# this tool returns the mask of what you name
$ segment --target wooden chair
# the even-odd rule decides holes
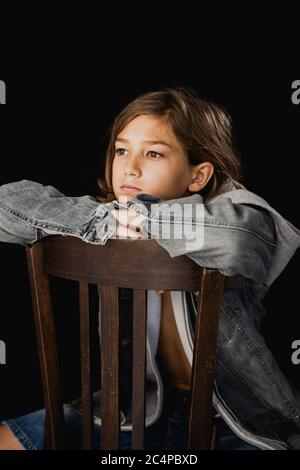
[[[132,404],[133,416],[132,449],[143,449],[144,443],[145,405],[144,399],[145,385],[146,331],[147,320],[146,301],[147,290],[166,290],[199,291],[193,355],[191,400],[189,410],[189,432],[188,449],[210,449],[215,447],[215,434],[212,423],[212,393],[215,367],[216,345],[221,301],[224,288],[237,288],[241,280],[236,276],[226,279],[218,270],[202,268],[186,256],[172,257],[154,240],[109,239],[104,246],[86,243],[77,237],[54,235],[45,238],[26,248],[30,282],[37,334],[39,357],[46,413],[45,430],[45,447],[51,449],[63,448],[63,411],[57,348],[48,275],[79,281],[82,403],[83,449],[92,448],[92,406],[90,337],[91,329],[89,307],[89,284],[100,285],[101,309],[101,332],[106,331],[101,337],[101,443],[100,449],[119,449],[120,416],[119,411],[119,360],[118,353],[119,329],[118,291],[120,287],[133,289],[133,359]]]

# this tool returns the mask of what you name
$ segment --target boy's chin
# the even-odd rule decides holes
[[[134,198],[138,195],[136,194],[122,194],[120,195],[119,195],[117,199],[118,199],[119,202],[125,202]]]

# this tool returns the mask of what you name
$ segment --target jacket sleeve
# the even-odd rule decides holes
[[[38,239],[38,229],[29,223],[25,215],[26,213],[26,209],[25,204],[20,207],[20,202],[22,195],[25,195],[24,203],[28,196],[30,186],[25,187],[24,182],[20,181],[21,182],[8,183],[0,186],[0,242],[19,244],[24,246],[28,244],[33,243]],[[34,198],[30,198],[32,203]],[[14,202],[18,202],[16,206]]]
[[[267,210],[255,205],[233,203],[230,198],[222,197],[214,202],[203,204],[194,204],[192,211],[187,213],[183,211],[181,205],[171,213],[167,211],[159,215],[155,209],[150,217],[148,209],[149,218],[142,223],[141,231],[144,235],[155,239],[173,257],[184,255],[188,256],[201,266],[220,270],[224,275],[229,276],[240,274],[259,283],[263,282],[269,269],[276,244],[276,231],[273,219]],[[166,225],[170,225],[170,230],[166,229]]]
[[[98,202],[91,196],[87,195],[78,197],[66,196],[53,186],[47,186],[31,180],[21,180],[0,186],[0,241],[3,242],[20,244],[25,246],[51,234],[73,235],[85,239],[85,235],[92,235],[99,244],[104,244],[111,233],[104,230],[107,225],[108,213],[103,206],[107,204]],[[110,223],[109,228],[113,228]]]

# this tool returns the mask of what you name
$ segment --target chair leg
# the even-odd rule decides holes
[[[45,448],[53,450],[63,448],[63,435],[64,419],[62,398],[57,347],[56,342],[55,325],[53,314],[49,281],[48,275],[43,268],[43,253],[41,244],[37,243],[31,247],[27,247],[27,259],[29,276],[33,305],[39,358],[44,400],[46,412],[45,429],[45,436],[44,438]]]
[[[215,450],[217,449],[218,439],[218,432],[216,424],[213,424],[212,428],[211,441],[211,445],[210,450]]]
[[[191,408],[189,420],[189,448],[203,450],[209,449],[211,446],[212,433],[211,432],[213,424],[212,419],[212,399],[216,357],[218,327],[221,308],[221,304],[224,285],[224,276],[216,270],[208,269],[203,269],[202,275],[199,288],[199,299],[197,305],[197,316],[196,320],[192,370],[192,385]]]

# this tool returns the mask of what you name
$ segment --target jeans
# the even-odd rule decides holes
[[[145,428],[144,441],[144,448],[149,450],[154,449],[168,450],[187,449],[188,431],[187,424],[187,408],[189,392],[177,388],[170,383],[165,389],[163,410],[159,420],[149,427]],[[44,450],[44,431],[45,409],[41,409],[22,416],[4,421],[0,424],[7,426],[14,434],[26,450]],[[65,428],[65,449],[80,449],[82,441],[81,418],[80,414],[65,404],[64,406]],[[217,449],[224,450],[259,450],[259,449],[245,442],[235,435],[220,416],[216,415],[213,419],[217,425],[219,439]],[[120,431],[120,449],[131,449],[131,432]],[[100,448],[101,442],[101,427],[98,423],[94,423],[93,444],[93,448]]]

